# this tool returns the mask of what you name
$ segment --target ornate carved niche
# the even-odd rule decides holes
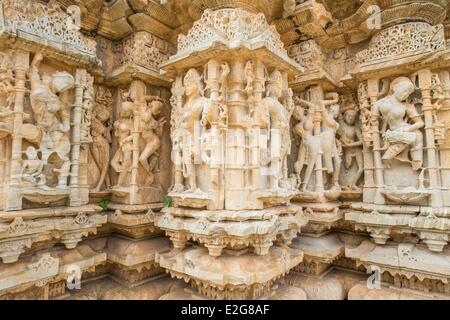
[[[164,195],[170,184],[170,140],[168,126],[170,119],[168,98],[169,94],[165,88],[150,87],[140,80],[134,80],[127,90],[121,90],[119,96],[120,106],[116,113],[116,119],[113,125],[113,151],[110,165],[116,174],[111,181],[112,200],[116,203],[136,205],[157,202],[162,202]]]
[[[81,205],[87,203],[88,199],[87,173],[84,166],[87,161],[87,151],[90,140],[89,130],[93,88],[93,77],[83,69],[72,70],[60,64],[54,64],[45,59],[41,52],[35,53],[30,64],[30,53],[18,49],[9,55],[13,71],[7,76],[4,72],[3,91],[11,89],[10,84],[14,83],[14,102],[11,101],[12,93],[4,95],[2,128],[4,139],[9,140],[2,151],[6,159],[2,167],[3,173],[3,198],[2,207],[6,210],[16,210],[25,207],[45,206],[60,204]],[[28,86],[26,80],[30,81]]]
[[[0,3],[0,51],[10,59],[2,68],[3,87],[2,92],[1,138],[6,140],[0,151],[0,179],[3,183],[0,198],[0,207],[5,210],[16,210],[29,207],[69,204],[74,207],[87,203],[88,199],[87,166],[88,146],[91,141],[90,132],[91,111],[93,99],[93,78],[89,72],[95,73],[101,64],[96,55],[96,44],[94,40],[84,35],[76,28],[72,28],[72,17],[55,2],[46,4],[39,1],[21,1],[5,0]]]
[[[361,111],[367,109],[367,100],[371,106],[370,115],[369,130],[363,129],[364,140],[368,142],[370,135],[366,132],[371,132],[371,143],[367,145],[372,153],[374,183],[379,196],[376,201],[381,203],[415,204],[437,206],[442,206],[443,202],[442,193],[443,189],[442,174],[446,172],[445,167],[439,164],[445,151],[439,146],[446,144],[447,139],[444,128],[446,119],[446,107],[448,98],[445,98],[446,84],[446,73],[434,73],[428,69],[422,69],[412,74],[384,79],[384,88],[380,90],[380,81],[376,79],[369,79],[367,83],[367,95],[369,99],[364,98],[365,85],[360,86],[360,101],[364,101],[364,106]]]
[[[10,39],[14,39],[14,45],[26,50],[39,50],[44,47],[47,55],[59,59],[68,61],[71,64],[75,64],[97,68],[100,64],[96,54],[96,44],[95,40],[82,34],[78,29],[73,27],[73,19],[56,1],[48,5],[40,1],[26,0],[21,1],[11,0],[3,0],[0,5],[0,24],[1,28],[0,39],[8,43],[12,43]]]
[[[214,11],[207,10],[186,35],[181,35],[178,40],[178,52],[162,68],[176,78],[172,91],[173,95],[172,140],[174,148],[173,156],[175,180],[174,187],[169,195],[173,198],[176,205],[197,208],[239,210],[247,209],[252,210],[287,203],[295,193],[287,169],[287,156],[290,151],[289,120],[293,111],[292,92],[288,86],[288,77],[303,69],[288,57],[275,27],[268,24],[263,14],[257,14],[240,9],[227,8]],[[195,60],[195,55],[202,51],[202,62]]]
[[[378,69],[395,68],[402,64],[416,62],[425,57],[445,48],[444,28],[441,24],[434,26],[424,22],[407,22],[409,23],[400,24],[384,29],[372,37],[367,48],[357,53],[353,60],[355,66],[351,73],[370,72]]]

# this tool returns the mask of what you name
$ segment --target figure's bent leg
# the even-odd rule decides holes
[[[339,177],[341,165],[341,160],[339,155],[335,155],[334,158],[334,163],[335,169],[334,167],[332,182],[334,186],[339,186]]]
[[[100,171],[101,169],[101,174],[97,185],[95,189],[98,191],[100,190],[102,186],[105,182],[108,170],[108,164],[107,166],[109,154],[109,147],[105,146],[102,150],[99,161],[99,164],[101,164]],[[110,183],[106,182],[106,187],[108,187]]]
[[[383,153],[382,160],[383,162],[387,168],[390,168],[390,161],[393,159],[403,151],[409,145],[402,143],[398,143],[394,144],[390,144],[388,148],[384,154]]]
[[[311,154],[308,158],[308,163],[307,168],[305,172],[305,175],[303,180],[301,189],[302,191],[306,191],[307,186],[309,182],[311,175],[315,165],[318,154],[316,153],[311,153]]]
[[[412,164],[413,170],[417,170],[421,168],[423,163],[423,144],[424,146],[423,140],[423,136],[422,132],[418,131],[416,131],[416,140],[410,151],[412,162]]]
[[[344,168],[347,170],[349,170],[351,167],[353,160],[353,154],[351,152],[347,151],[345,152],[344,153]]]
[[[327,171],[328,174],[332,174],[334,171],[333,165],[333,161],[332,157],[331,152],[324,152],[323,155],[325,167]]]
[[[118,184],[119,186],[123,186],[126,184],[128,176],[128,174],[131,168],[132,164],[132,159],[131,152],[127,151],[124,155],[124,159],[122,165],[121,171],[120,171]]]
[[[356,161],[358,168],[358,170],[355,176],[355,178],[352,185],[357,188],[357,184],[363,173],[363,167],[364,163],[363,158],[363,154],[361,153],[356,153],[355,155]]]
[[[195,165],[193,164],[186,164],[186,167],[189,174],[188,177],[189,186],[189,190],[188,191],[194,192],[197,188],[196,178],[195,173]]]

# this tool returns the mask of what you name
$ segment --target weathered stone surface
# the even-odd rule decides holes
[[[1,0],[0,5],[0,297],[4,299],[311,299],[448,298],[450,224],[450,22],[448,1],[268,0],[71,1]],[[66,281],[75,275],[84,288],[79,292],[67,291]],[[165,272],[191,283],[192,288],[164,276]]]
[[[354,286],[350,291],[348,295],[348,300],[446,300],[450,299],[450,296],[448,296],[412,290],[403,288],[391,287],[376,289],[369,289],[365,283],[361,283]]]

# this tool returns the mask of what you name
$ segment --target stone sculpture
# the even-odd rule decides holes
[[[41,53],[37,53],[33,59],[30,68],[30,78],[31,86],[30,99],[33,112],[35,116],[36,126],[40,133],[41,137],[38,147],[42,155],[42,161],[47,164],[51,155],[55,153],[60,159],[62,163],[60,167],[52,169],[57,175],[58,179],[57,188],[66,188],[70,169],[70,142],[69,138],[70,122],[70,114],[68,96],[69,90],[73,88],[75,84],[73,76],[65,72],[58,72],[51,75],[45,75],[41,76],[39,72],[39,66],[44,57]],[[45,179],[43,176],[41,184],[46,185]]]
[[[449,299],[450,187],[450,28],[448,1],[381,1],[378,8],[368,2],[345,0],[334,1],[272,0],[63,1],[1,0],[0,13],[0,299],[323,299]],[[82,290],[71,290],[66,280],[71,277],[81,280]]]
[[[354,105],[343,112],[343,121],[341,122],[337,133],[339,137],[340,144],[343,150],[344,167],[347,172],[355,161],[356,162],[357,168],[357,172],[353,178],[353,182],[349,186],[354,189],[358,187],[358,183],[363,173],[364,163],[362,151],[363,139],[361,129],[356,124],[358,113]]]
[[[111,165],[115,171],[119,173],[118,182],[117,184],[119,187],[124,186],[128,183],[128,179],[131,172],[132,161],[133,141],[132,133],[133,131],[133,122],[132,118],[134,109],[134,104],[130,101],[124,101],[121,106],[120,117],[114,124],[114,135],[117,137],[119,146],[111,161]]]
[[[96,97],[96,103],[92,113],[91,128],[92,143],[90,146],[90,151],[92,159],[99,172],[98,180],[93,182],[93,190],[99,192],[103,186],[107,189],[111,187],[110,177],[108,174],[109,169],[110,145],[112,143],[111,130],[112,129],[110,123],[111,116],[109,108],[112,104],[112,93],[103,87],[98,87]]]
[[[390,91],[388,96],[378,101],[376,107],[382,116],[383,121],[382,128],[382,133],[386,143],[385,150],[382,159],[385,165],[389,168],[391,160],[395,158],[404,161],[409,161],[408,156],[408,152],[411,158],[411,165],[414,170],[418,170],[422,167],[423,159],[423,136],[420,129],[424,127],[424,123],[420,115],[412,104],[406,101],[411,94],[415,91],[415,86],[409,78],[403,77],[399,77],[392,81],[390,87]],[[410,119],[412,124],[408,123]]]

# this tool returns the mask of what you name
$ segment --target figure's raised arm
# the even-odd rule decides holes
[[[294,102],[303,106],[310,108],[312,110],[314,109],[315,105],[315,104],[306,100],[302,99],[298,97],[294,97]]]
[[[325,96],[326,100],[321,100],[321,105],[324,106],[328,106],[336,104],[339,102],[339,94],[334,92],[330,92],[332,93],[327,93]]]
[[[44,58],[42,52],[37,52],[34,57],[31,63],[30,68],[29,77],[31,85],[32,90],[36,88],[41,82],[41,78],[39,72],[39,67]]]
[[[411,120],[414,121],[412,125],[408,127],[408,131],[413,132],[424,127],[426,125],[425,124],[422,118],[422,115],[419,114],[413,104],[407,103],[406,106],[406,113]]]

